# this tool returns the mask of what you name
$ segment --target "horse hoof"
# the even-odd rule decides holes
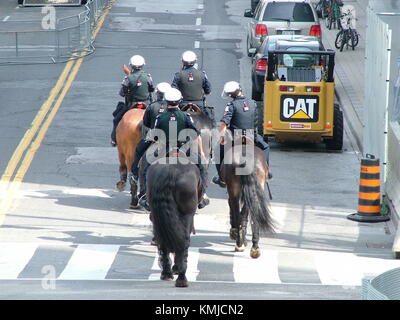
[[[138,204],[134,205],[132,204],[130,204],[130,208],[133,209],[139,209],[142,207]]]
[[[180,278],[178,277],[175,283],[175,287],[188,287],[188,282],[186,278],[187,277]]]
[[[260,248],[252,248],[250,251],[250,257],[254,259],[258,258],[261,254]]]
[[[235,246],[235,252],[243,252],[245,250],[245,246],[241,245],[243,246],[239,247],[236,245]]]
[[[118,191],[121,192],[125,190],[126,182],[122,181],[119,181],[116,185]]]
[[[160,278],[160,280],[166,281],[171,280],[173,280],[173,276],[172,272],[168,271],[170,272],[162,272]]]

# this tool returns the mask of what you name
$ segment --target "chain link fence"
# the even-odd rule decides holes
[[[89,0],[85,5],[80,8],[80,12],[69,16],[55,19],[54,25],[49,28],[43,28],[43,18],[36,20],[23,20],[3,22],[3,26],[0,31],[0,65],[9,64],[55,63],[63,62],[93,53],[95,49],[93,45],[93,32],[104,10],[111,4],[111,0]]]

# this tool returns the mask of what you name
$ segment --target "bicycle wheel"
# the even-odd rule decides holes
[[[345,31],[344,32],[342,38],[340,49],[340,52],[342,52],[344,47],[344,45],[346,45],[348,41],[347,37],[348,38],[347,30]]]
[[[354,45],[356,48],[359,42],[359,35],[356,29],[351,30],[353,31],[354,35]]]
[[[350,29],[349,32],[349,39],[348,39],[350,43],[350,45],[353,51],[354,49],[355,51],[355,35],[354,30]]]
[[[340,49],[341,47],[342,40],[344,32],[343,30],[342,30],[338,32],[336,37],[335,44],[336,49]]]

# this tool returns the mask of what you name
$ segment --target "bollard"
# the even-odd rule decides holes
[[[350,215],[347,218],[354,221],[363,222],[382,222],[390,220],[390,216],[381,214],[380,179],[380,166],[379,159],[377,159],[372,155],[367,154],[365,158],[361,160],[360,178],[359,189],[358,212]]]

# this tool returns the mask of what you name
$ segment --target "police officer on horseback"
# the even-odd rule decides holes
[[[213,126],[215,126],[215,122],[213,108],[206,105],[205,96],[211,94],[211,84],[207,76],[205,71],[198,70],[196,54],[192,51],[185,51],[182,55],[182,70],[175,73],[171,86],[180,90],[183,97],[181,104],[182,107],[188,103],[197,104],[201,109],[213,122]]]
[[[142,138],[138,144],[135,151],[135,158],[132,164],[131,171],[132,172],[135,170],[136,177],[135,174],[132,178],[135,184],[137,180],[137,174],[140,160],[142,156],[151,144],[153,142],[150,140],[146,140],[146,135],[148,131],[154,128],[155,123],[157,116],[161,113],[165,111],[167,104],[164,98],[165,92],[172,88],[168,82],[160,82],[156,87],[156,101],[153,102],[147,107],[143,117],[143,123]],[[143,180],[144,178],[142,189],[144,195],[146,192],[146,175],[149,164],[147,161],[145,161],[143,173]],[[138,201],[143,207],[142,199]]]
[[[187,142],[187,140],[183,141],[172,141],[173,137],[170,137],[170,126],[173,122],[176,126],[177,130],[175,138],[179,139],[179,133],[185,129],[191,129],[197,137],[198,146],[200,147],[200,151],[201,155],[203,153],[202,148],[200,134],[193,121],[190,115],[180,110],[179,106],[182,99],[182,95],[179,90],[172,88],[165,92],[164,98],[167,105],[163,112],[159,113],[154,124],[154,129],[158,129],[163,131],[166,137],[165,146],[168,153],[171,146],[176,146],[179,148]],[[132,178],[134,183],[137,183],[138,177],[140,159],[145,153],[154,141],[152,140],[146,140],[144,145],[137,149],[134,162],[132,166]],[[205,169],[202,163],[200,153],[195,154],[190,154],[189,157],[198,166],[204,191],[207,185],[207,178]],[[209,201],[204,192],[203,198],[199,200],[199,209],[209,204]],[[140,204],[149,210],[149,208],[145,194],[140,200]]]
[[[114,112],[113,128],[111,136],[111,145],[116,147],[116,129],[119,122],[127,111],[133,107],[138,102],[142,102],[148,105],[152,100],[152,92],[154,92],[154,88],[152,78],[150,74],[147,74],[142,70],[145,64],[145,59],[139,55],[135,55],[131,57],[129,65],[131,69],[128,69],[124,64],[124,71],[127,73],[122,82],[119,94],[125,98],[125,105],[118,104],[117,108]]]
[[[233,133],[234,130],[254,130],[257,126],[257,106],[254,100],[251,99],[244,96],[242,89],[239,83],[235,81],[229,81],[224,86],[221,96],[225,99],[230,98],[232,99],[227,105],[220,123],[219,129],[221,138],[220,145],[220,156],[219,163],[216,164],[218,175],[213,177],[212,182],[224,188],[226,187],[226,183],[221,178],[220,166],[224,158],[225,131],[228,129]],[[269,145],[263,140],[262,136],[254,132],[254,142],[256,146],[263,150],[267,163],[269,163]],[[269,180],[273,175],[269,173]]]

